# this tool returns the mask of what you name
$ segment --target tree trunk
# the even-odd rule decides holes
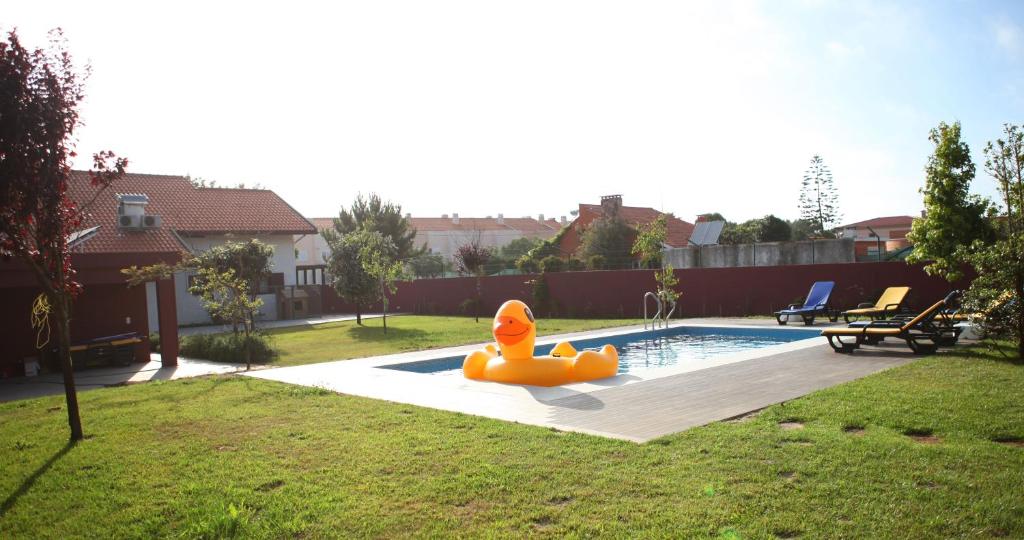
[[[251,333],[250,331],[250,327],[247,323],[246,328],[246,332],[245,336],[244,349],[246,365],[246,371],[249,371],[251,368],[251,350],[250,337]]]
[[[355,302],[355,306],[356,318],[357,325],[362,325],[361,316],[361,303],[359,302]]]
[[[61,363],[65,392],[71,441],[78,441],[84,438],[77,398],[70,347],[70,331],[69,302],[66,297],[59,293],[50,299],[54,309],[54,317],[57,325],[58,353]]]
[[[1017,344],[1018,363],[1024,363],[1024,306],[1019,305],[1015,306],[1016,316]],[[1018,275],[1016,286],[1016,291],[1018,303],[1024,299],[1024,276]]]
[[[386,321],[387,313],[387,306],[388,302],[387,297],[387,292],[385,291],[383,279],[381,284],[382,296],[382,305],[383,311],[382,315],[383,321],[383,332],[385,336],[387,333],[387,319]]]

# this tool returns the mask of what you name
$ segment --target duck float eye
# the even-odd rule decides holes
[[[606,345],[599,351],[588,350],[579,352],[568,342],[557,343],[550,356],[534,356],[536,327],[534,315],[526,304],[517,300],[509,300],[500,307],[494,319],[493,334],[498,346],[489,345],[482,350],[473,351],[464,359],[463,370],[464,376],[470,379],[541,386],[553,386],[614,376],[618,370],[618,353],[612,345]],[[521,320],[522,313],[527,317],[528,323]]]

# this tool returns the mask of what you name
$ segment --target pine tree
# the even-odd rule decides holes
[[[834,186],[831,171],[824,163],[820,155],[814,155],[809,168],[804,175],[799,202],[801,219],[811,223],[815,233],[824,234],[836,226],[841,216],[838,210],[838,193]]]

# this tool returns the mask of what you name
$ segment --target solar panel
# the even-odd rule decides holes
[[[689,240],[692,245],[716,245],[724,227],[725,223],[724,221],[697,222]]]

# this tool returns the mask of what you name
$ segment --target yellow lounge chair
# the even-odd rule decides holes
[[[895,321],[873,321],[862,326],[843,328],[828,328],[823,330],[821,335],[827,338],[831,347],[838,353],[851,353],[863,344],[875,344],[887,337],[903,339],[915,354],[926,354],[935,352],[940,345],[952,343],[950,334],[955,331],[944,325],[936,325],[935,320],[944,308],[953,303],[961,291],[953,291],[948,295],[912,319],[901,324]],[[843,342],[842,337],[853,337],[855,342]]]
[[[899,287],[889,287],[885,290],[876,303],[872,304],[868,303],[861,303],[857,308],[846,311],[842,313],[844,320],[848,323],[852,322],[851,317],[857,318],[866,316],[873,320],[878,319],[885,319],[895,314],[899,309],[906,296],[910,292],[910,287],[903,286]]]

